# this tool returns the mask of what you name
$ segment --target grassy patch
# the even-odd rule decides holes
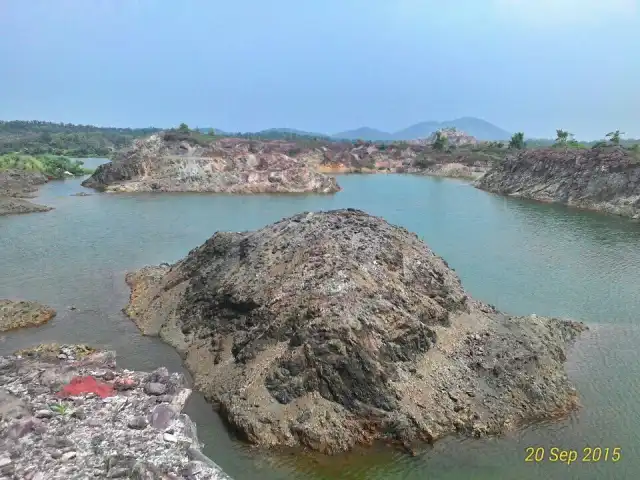
[[[92,173],[92,170],[84,168],[82,161],[70,159],[62,156],[46,155],[33,156],[15,153],[0,155],[0,170],[14,169],[41,173],[49,177],[58,179],[63,178],[66,174],[65,172],[78,176]]]

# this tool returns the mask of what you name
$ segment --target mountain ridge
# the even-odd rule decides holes
[[[392,133],[379,130],[369,127],[361,127],[357,129],[334,133],[331,137],[336,138],[354,140],[358,139],[372,141],[393,141],[412,140],[420,138],[425,138],[442,128],[456,128],[480,140],[507,140],[511,137],[511,133],[485,120],[475,117],[461,117],[456,119],[443,121],[426,121],[417,123]]]

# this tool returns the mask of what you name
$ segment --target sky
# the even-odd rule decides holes
[[[582,139],[602,138],[609,131],[619,129],[629,136],[640,137],[640,0],[179,0],[0,0],[0,119],[34,119],[111,126],[173,126],[183,122],[193,127],[215,127],[228,131],[253,131],[274,127],[287,127],[328,134],[364,126],[394,131],[421,121],[477,116],[510,131],[523,131],[530,137],[553,137],[557,128],[566,129]]]

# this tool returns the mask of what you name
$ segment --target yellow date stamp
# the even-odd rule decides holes
[[[619,462],[622,458],[622,451],[620,447],[585,447],[580,450],[574,449],[567,449],[556,447],[530,446],[525,449],[525,462],[542,463],[542,462],[561,463],[569,465],[576,463],[602,463],[606,462],[613,463]]]

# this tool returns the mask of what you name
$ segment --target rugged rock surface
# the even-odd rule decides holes
[[[187,192],[266,193],[301,193],[305,192],[332,193],[339,190],[336,180],[315,171],[303,162],[280,152],[269,152],[253,149],[250,142],[238,142],[233,139],[208,140],[196,135],[165,132],[135,142],[133,147],[123,152],[111,162],[98,167],[93,175],[83,182],[83,186],[110,191],[123,192],[155,191],[164,192]]]
[[[53,208],[32,203],[24,199],[34,196],[36,191],[39,186],[47,182],[47,177],[40,173],[36,172],[30,172],[19,170],[5,170],[0,172],[0,215],[19,214],[35,212],[42,212],[51,210]]]
[[[488,167],[476,166],[470,166],[458,163],[447,163],[445,164],[439,164],[428,167],[421,172],[426,175],[469,180],[477,180],[483,176],[488,171]]]
[[[45,323],[52,319],[57,313],[51,308],[35,302],[23,301],[0,300],[0,332],[8,331],[19,328],[37,326]]]
[[[566,343],[585,327],[578,323],[542,317],[510,317],[468,297],[454,271],[414,234],[360,211],[350,209],[319,213],[303,213],[251,232],[219,232],[174,265],[144,268],[126,276],[132,292],[126,311],[146,335],[159,335],[182,353],[200,388],[242,439],[263,446],[303,446],[329,454],[378,440],[398,442],[410,448],[415,441],[431,441],[455,431],[476,436],[498,433],[530,421],[566,413],[577,406],[577,396],[563,371]]]
[[[525,150],[509,156],[502,162],[496,164],[477,184],[479,188],[500,194],[562,204],[635,218],[640,218],[640,159],[633,153],[621,147],[603,147],[590,149],[564,149],[554,148]]]
[[[457,178],[478,178],[477,170],[485,171],[491,162],[495,160],[494,156],[472,145],[464,148],[449,152],[437,151],[432,148],[430,140],[407,143],[398,143],[387,145],[368,142],[360,142],[355,144],[335,143],[312,149],[293,149],[297,156],[320,171],[330,173],[375,173],[379,172],[400,173],[416,173]]]
[[[194,425],[186,415],[180,413],[190,393],[181,374],[171,374],[163,367],[150,374],[116,369],[114,352],[96,352],[86,346],[65,346],[49,345],[19,352],[14,356],[0,357],[0,478],[27,480],[68,480],[92,478],[178,479],[230,479],[215,464],[201,453]]]
[[[447,145],[457,147],[472,145],[476,145],[480,142],[476,138],[463,131],[453,128],[444,128],[435,132],[425,139],[419,139],[411,141],[409,143],[432,145],[437,138],[438,132],[442,136],[447,139]]]
[[[331,192],[338,188],[333,181],[308,170],[324,174],[347,173],[421,173],[459,178],[478,178],[477,171],[486,169],[495,160],[496,152],[484,151],[480,145],[460,141],[460,148],[452,152],[442,152],[431,149],[431,141],[387,144],[367,142],[331,142],[319,140],[297,141],[272,140],[266,141],[235,138],[211,138],[201,135],[167,132],[137,142],[132,149],[123,152],[111,163],[98,168],[92,177],[84,182],[83,186],[110,191],[205,191],[247,193],[257,192],[306,191]]]

